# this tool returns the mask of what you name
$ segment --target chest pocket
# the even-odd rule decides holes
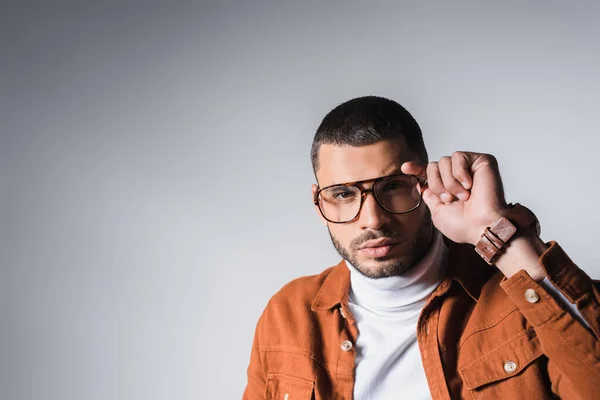
[[[265,399],[274,400],[313,400],[314,392],[314,382],[309,380],[282,374],[268,374],[267,381]]]
[[[502,381],[522,374],[527,367],[542,354],[542,351],[537,337],[533,331],[525,331],[474,361],[460,368],[459,372],[467,389],[472,390],[478,390],[486,385],[496,382]]]

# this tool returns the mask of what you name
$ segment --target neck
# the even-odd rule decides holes
[[[430,248],[417,264],[401,275],[376,279],[365,276],[349,263],[346,263],[351,272],[350,302],[372,310],[384,311],[391,311],[414,307],[420,308],[440,282],[445,271],[445,266],[447,249],[444,244],[442,235],[439,231],[434,230]]]

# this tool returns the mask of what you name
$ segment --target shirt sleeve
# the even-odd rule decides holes
[[[247,384],[242,396],[242,400],[255,400],[264,399],[266,383],[266,379],[261,361],[259,349],[259,333],[262,321],[262,315],[258,322],[252,346],[250,360],[247,370]]]
[[[534,281],[524,269],[501,281],[500,285],[527,320],[534,328],[544,353],[548,360],[548,372],[554,393],[565,398],[579,397],[584,398],[595,398],[597,394],[597,386],[600,382],[600,292],[595,282],[583,271],[577,267],[556,242],[550,242],[549,247],[541,256],[539,260],[547,275],[547,283]]]

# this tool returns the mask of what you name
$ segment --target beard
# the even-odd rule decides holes
[[[335,248],[342,258],[346,260],[360,272],[364,275],[370,278],[376,279],[400,275],[412,268],[427,252],[431,245],[433,234],[433,224],[430,219],[425,219],[426,222],[422,223],[412,241],[407,241],[399,232],[389,229],[369,230],[351,241],[349,248],[345,248],[339,241],[335,239],[329,230],[330,237]],[[396,246],[402,246],[401,256],[388,256],[373,258],[371,265],[367,265],[358,261],[357,253],[361,244],[378,238],[387,238],[399,241]]]

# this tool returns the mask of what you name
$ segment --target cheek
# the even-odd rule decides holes
[[[398,225],[403,227],[404,232],[408,234],[415,233],[419,231],[422,225],[426,223],[429,218],[429,214],[427,209],[424,208],[420,208],[408,214],[400,215],[395,217],[396,221]]]
[[[330,235],[331,234],[335,240],[345,247],[347,247],[350,242],[354,237],[352,231],[348,226],[332,224],[329,224]]]

